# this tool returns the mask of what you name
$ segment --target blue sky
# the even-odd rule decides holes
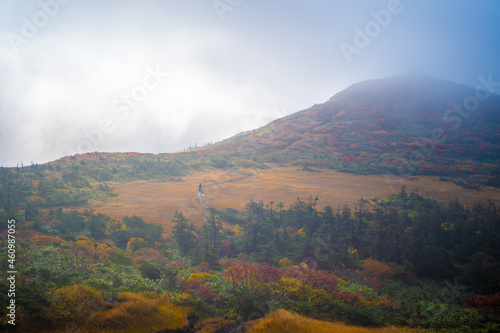
[[[49,0],[33,1],[0,0],[0,165],[13,166],[18,164],[43,163],[67,155],[89,151],[173,152],[191,145],[217,141],[241,132],[262,126],[272,120],[326,101],[337,92],[359,81],[418,71],[443,79],[473,86],[478,85],[478,77],[491,75],[497,83],[500,78],[500,1],[426,0],[368,0],[350,1],[179,0],[117,1]]]

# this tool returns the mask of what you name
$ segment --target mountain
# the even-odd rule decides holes
[[[228,158],[235,157],[260,163],[290,163],[307,167],[319,167],[364,174],[427,175],[436,175],[463,179],[464,185],[483,184],[499,186],[500,160],[500,96],[479,91],[480,100],[476,96],[476,89],[438,79],[419,73],[409,73],[402,75],[357,83],[338,93],[324,103],[274,121],[260,129],[241,134],[216,144],[201,154],[214,154]]]

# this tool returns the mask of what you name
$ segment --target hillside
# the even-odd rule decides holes
[[[450,177],[467,187],[476,187],[480,184],[499,186],[500,154],[500,96],[493,94],[480,101],[475,112],[468,112],[466,108],[470,109],[476,93],[474,88],[459,85],[416,73],[411,73],[384,79],[364,81],[353,85],[337,94],[326,102],[277,120],[257,130],[228,139],[201,153],[222,155],[229,159],[235,157],[261,162],[290,163],[307,167],[325,167],[340,171],[367,174],[392,174],[400,176],[419,175],[437,175]]]

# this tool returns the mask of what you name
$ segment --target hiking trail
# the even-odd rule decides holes
[[[204,193],[203,195],[204,190],[212,187],[218,185],[240,181],[243,181],[251,178],[257,176],[257,174],[253,169],[249,168],[248,170],[252,173],[251,175],[247,175],[243,177],[220,182],[216,182],[202,187],[198,192],[198,198],[200,205],[202,205],[206,210],[206,214],[204,218],[204,224],[207,224],[208,220],[210,216],[210,209],[208,205],[207,206],[203,200]]]

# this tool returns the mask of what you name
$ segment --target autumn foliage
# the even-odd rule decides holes
[[[53,301],[51,307],[47,309],[47,315],[57,321],[73,321],[80,324],[84,324],[94,312],[105,307],[106,303],[101,292],[92,287],[83,285],[70,285],[72,286],[61,287],[54,292]]]
[[[394,274],[393,271],[390,266],[382,262],[371,259],[366,259],[363,264],[363,268],[366,272],[375,277],[382,279],[387,279],[391,278]]]
[[[464,307],[480,311],[493,312],[500,315],[500,292],[492,295],[479,295],[464,301]]]
[[[68,244],[68,242],[59,237],[40,235],[36,235],[31,238],[34,244],[54,244],[52,243],[61,244]]]

